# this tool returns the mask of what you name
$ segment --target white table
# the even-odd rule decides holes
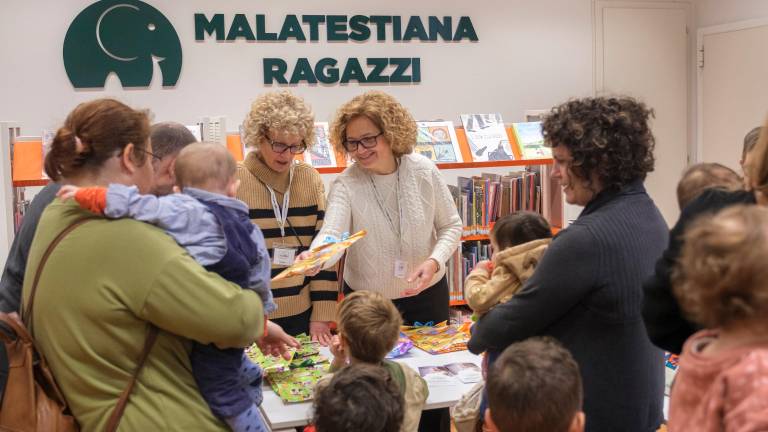
[[[278,396],[265,382],[263,389],[263,401],[261,407],[261,411],[273,431],[277,431],[281,429],[289,429],[306,425],[312,417],[311,402],[285,404]],[[407,365],[416,370],[421,366],[438,366],[452,363],[471,362],[480,366],[481,358],[467,351],[462,351],[445,354],[433,355],[427,353],[415,347],[405,355],[395,360]],[[461,396],[473,387],[474,383],[465,384],[458,382],[454,385],[429,386],[430,393],[424,409],[433,409],[444,408],[452,406],[459,400]],[[327,348],[321,348],[321,353],[332,360],[332,356]]]

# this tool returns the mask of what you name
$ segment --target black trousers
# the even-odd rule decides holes
[[[392,300],[401,315],[405,325],[413,325],[417,322],[424,324],[431,321],[435,324],[448,320],[449,314],[449,291],[446,277],[444,277],[436,283],[415,296]],[[353,289],[344,282],[344,294],[347,295],[354,291]]]
[[[271,319],[271,321],[281,326],[285,332],[292,336],[296,336],[302,333],[309,335],[309,325],[312,312],[312,306],[306,311],[297,315],[295,315],[281,318]]]

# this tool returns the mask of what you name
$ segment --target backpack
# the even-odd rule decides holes
[[[79,427],[64,398],[43,355],[36,349],[32,334],[29,330],[32,322],[33,304],[40,276],[47,260],[54,249],[65,236],[80,225],[94,219],[86,218],[74,222],[60,233],[47,248],[38,266],[24,315],[25,322],[15,313],[0,313],[0,320],[12,334],[0,330],[0,338],[5,345],[9,364],[8,376],[4,394],[0,406],[0,431],[17,432],[77,432]],[[108,432],[116,430],[130,394],[135,384],[136,379],[157,336],[157,328],[152,326],[147,337],[137,368],[112,413],[106,427]]]

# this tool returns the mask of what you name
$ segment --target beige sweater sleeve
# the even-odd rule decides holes
[[[489,311],[492,307],[501,302],[506,300],[517,292],[520,288],[521,284],[516,276],[503,266],[497,266],[491,274],[484,268],[478,267],[471,272],[465,281],[464,286],[464,295],[468,305],[476,314],[483,314]]]

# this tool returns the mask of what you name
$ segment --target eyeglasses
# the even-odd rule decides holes
[[[274,141],[267,136],[265,136],[266,140],[270,143],[271,148],[275,153],[282,154],[289,150],[291,154],[300,154],[304,152],[307,148],[307,147],[303,139],[300,145],[287,145],[287,144]]]
[[[374,148],[377,144],[377,138],[384,134],[381,132],[376,135],[365,137],[358,140],[346,140],[342,142],[343,146],[347,152],[351,153],[356,151],[360,145],[367,149]]]
[[[142,148],[134,146],[134,149],[144,153],[150,156],[156,160],[159,161],[163,160],[162,159],[160,156],[158,156],[151,152]]]

